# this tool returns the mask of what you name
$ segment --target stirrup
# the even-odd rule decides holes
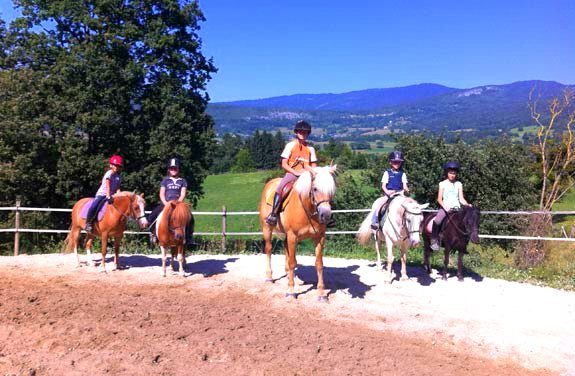
[[[372,230],[376,230],[375,231],[379,230],[379,225],[374,223],[373,222],[370,226]]]
[[[150,233],[149,240],[151,242],[149,243],[153,245],[157,243],[158,241],[157,237],[154,233]]]
[[[266,219],[266,223],[271,226],[276,226],[278,221],[277,216],[274,212],[270,213]]]
[[[86,224],[84,228],[84,229],[87,233],[91,233],[93,231],[93,227],[91,222],[86,222]]]
[[[438,251],[440,249],[439,240],[437,239],[431,241],[430,248],[434,251]]]

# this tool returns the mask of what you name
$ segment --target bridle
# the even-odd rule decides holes
[[[471,231],[465,231],[460,228],[460,226],[451,219],[452,215],[448,215],[451,213],[448,213],[447,218],[448,223],[450,223],[456,230],[458,232],[462,235],[465,236],[469,236],[471,233]],[[466,230],[467,230],[467,226],[465,224],[465,220],[466,214],[465,209],[462,209],[463,215],[463,223]]]
[[[316,233],[318,232],[310,219],[319,214],[319,206],[324,203],[332,204],[332,199],[326,199],[317,201],[314,191],[317,189],[313,185],[315,178],[316,177],[312,176],[312,183],[311,188],[309,194],[309,198],[314,208],[314,212],[310,213],[303,200],[300,193],[298,191],[298,196],[306,214],[309,223]]]
[[[403,216],[402,214],[402,219],[401,228],[398,230],[394,224],[389,218],[389,210],[387,213],[383,222],[384,223],[388,219],[391,226],[394,231],[397,238],[402,241],[410,238],[411,234],[420,232],[419,226],[410,225],[414,222],[410,221],[409,220],[410,226],[407,225],[407,219],[408,215],[414,216],[421,215],[421,211],[417,212],[414,212],[402,204],[402,206],[405,210]],[[400,232],[405,228],[407,232],[406,236],[402,237]],[[379,230],[382,231],[382,229]]]
[[[145,213],[141,213],[143,214],[137,218],[134,210],[132,206],[132,204],[134,201],[136,196],[135,194],[131,194],[129,198],[130,201],[128,211],[129,209],[129,213],[127,214],[119,209],[115,206],[115,201],[114,201],[109,205],[113,208],[120,214],[123,220],[131,220],[138,221],[143,218],[145,217]]]

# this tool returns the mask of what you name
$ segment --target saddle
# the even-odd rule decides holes
[[[102,200],[100,203],[99,208],[97,208],[97,221],[101,221],[105,213],[108,206],[107,200]],[[87,215],[90,207],[92,203],[94,200],[94,198],[90,198],[82,207],[80,213],[80,217],[83,219],[87,219]]]
[[[295,182],[291,182],[287,184],[286,184],[284,188],[281,193],[281,201],[282,203],[279,212],[283,211],[285,207],[289,201],[287,198],[292,189]],[[271,189],[266,197],[266,204],[270,206],[273,206],[273,201],[277,185],[275,185],[273,190]],[[279,180],[278,183],[276,184],[279,184]]]
[[[381,222],[383,218],[387,215],[388,209],[391,203],[395,198],[399,196],[400,195],[394,195],[390,197],[389,198],[385,204],[380,207],[378,214],[378,223],[380,223],[380,228],[381,226]]]

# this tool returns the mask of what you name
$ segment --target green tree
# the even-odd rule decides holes
[[[201,185],[211,162],[209,151],[213,142],[212,119],[205,114],[208,97],[204,86],[216,70],[212,62],[202,55],[200,38],[197,33],[204,18],[196,1],[162,0],[158,1],[136,0],[113,2],[106,0],[90,0],[81,2],[69,0],[18,0],[14,3],[21,8],[23,17],[14,21],[8,30],[0,24],[0,60],[4,83],[0,89],[2,97],[10,99],[0,103],[0,125],[3,131],[0,137],[3,171],[20,169],[27,165],[42,173],[37,178],[42,189],[52,193],[51,199],[43,202],[64,205],[82,196],[92,194],[97,184],[96,177],[104,173],[106,157],[120,150],[126,161],[124,188],[156,192],[168,158],[177,156],[183,159],[183,175],[188,179],[190,196],[194,201],[201,193]],[[38,153],[35,161],[30,153],[27,162],[15,160],[23,157],[11,140],[15,135],[15,121],[32,139],[26,149]],[[14,186],[2,173],[0,185]],[[9,190],[8,202],[13,200],[14,190]],[[10,106],[10,100],[20,102],[21,106]],[[42,200],[41,196],[25,195],[27,197]],[[31,84],[18,86],[18,81]]]
[[[252,158],[249,150],[244,148],[239,151],[236,156],[236,161],[234,165],[231,169],[231,171],[237,173],[246,172],[250,172],[255,170],[255,163]]]

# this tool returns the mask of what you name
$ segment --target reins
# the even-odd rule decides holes
[[[456,231],[460,233],[461,235],[466,236],[470,235],[471,233],[470,231],[468,232],[461,230],[461,228],[450,218],[456,213],[452,213],[450,216],[448,212],[447,219],[448,223],[452,224]],[[464,208],[463,211],[463,220],[465,223],[465,216],[466,214]]]
[[[403,241],[409,238],[411,233],[420,233],[419,229],[415,230],[409,228],[406,223],[407,221],[407,214],[418,215],[422,213],[415,213],[411,211],[402,204],[402,206],[404,209],[404,213],[401,218],[402,220],[401,227],[398,231],[393,221],[389,220],[389,206],[392,202],[390,201],[387,208],[386,214],[382,222],[384,225],[386,220],[388,220],[398,239],[399,240]],[[401,233],[404,228],[406,229],[407,235],[402,238]],[[384,232],[383,231],[383,226],[382,224],[380,231]]]
[[[331,204],[332,200],[328,199],[316,201],[315,194],[313,194],[313,186],[314,178],[312,175],[312,184],[310,188],[309,195],[310,200],[315,210],[313,213],[310,213],[305,204],[304,200],[303,200],[299,191],[297,193],[303,208],[306,214],[306,216],[310,225],[313,229],[316,234],[318,232],[313,223],[311,219],[319,214],[319,206],[323,203],[327,202]]]

